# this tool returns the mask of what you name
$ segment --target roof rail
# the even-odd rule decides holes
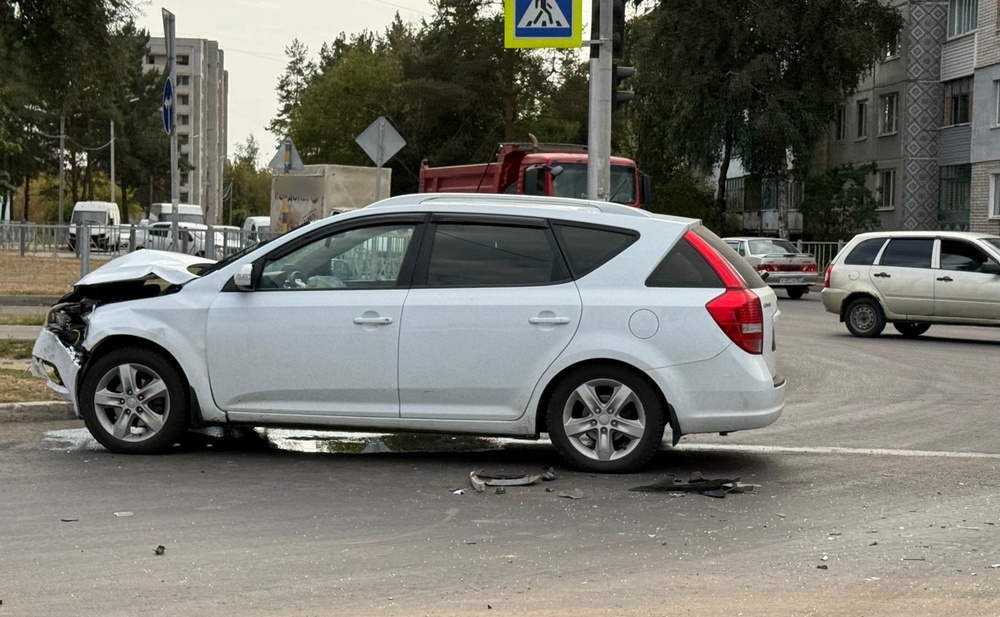
[[[628,216],[651,217],[649,212],[630,206],[609,202],[558,197],[512,194],[476,193],[419,193],[392,197],[367,206],[369,208],[377,208],[414,205],[428,203],[463,205],[475,205],[485,203],[512,206],[541,207],[560,207],[609,213]]]

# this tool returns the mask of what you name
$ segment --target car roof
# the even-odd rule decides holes
[[[977,232],[955,231],[895,231],[867,232],[859,234],[852,238],[852,242],[872,238],[924,238],[928,237],[941,238],[957,238],[972,239],[995,238],[1000,237],[995,234]]]
[[[528,209],[524,214],[544,217],[559,213],[581,212],[602,213],[627,217],[664,220],[670,222],[686,225],[698,220],[689,218],[658,214],[630,206],[610,202],[545,196],[481,193],[420,193],[393,197],[377,202],[355,212],[381,208],[418,209],[429,207],[434,210],[462,209],[468,212],[480,212],[492,207],[515,207]]]
[[[791,242],[791,241],[786,239],[774,237],[766,236],[728,236],[721,239],[726,240],[736,240],[740,241],[749,240],[783,240]]]

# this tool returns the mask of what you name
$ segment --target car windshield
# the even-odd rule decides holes
[[[160,222],[173,222],[176,216],[177,222],[204,224],[204,219],[202,214],[189,214],[181,213],[176,215],[173,213],[161,213],[160,218]]]
[[[100,225],[106,225],[108,222],[108,214],[104,211],[83,211],[77,210],[72,213],[71,223],[80,224],[86,223]]]
[[[559,163],[555,165],[562,167],[562,172],[552,177],[552,195],[558,197],[578,198],[587,199],[587,168],[586,164],[564,163]],[[611,165],[611,202],[623,204],[634,204],[636,187],[635,176],[635,168],[627,165]]]
[[[249,244],[240,250],[210,265],[200,272],[198,276],[203,276],[224,267],[247,254],[251,251],[272,242],[274,238],[258,242]]]
[[[750,253],[754,255],[780,253],[789,253],[796,254],[800,252],[791,242],[781,239],[756,239],[749,241]]]

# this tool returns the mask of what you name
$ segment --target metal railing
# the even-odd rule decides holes
[[[795,244],[799,251],[811,254],[815,257],[817,264],[817,271],[822,275],[829,264],[839,252],[847,243],[842,240],[834,242],[805,242],[799,239]]]

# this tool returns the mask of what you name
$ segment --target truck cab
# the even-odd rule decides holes
[[[579,198],[587,198],[587,177],[588,155],[585,147],[564,145],[543,145],[534,143],[528,144],[502,144],[495,162],[481,164],[435,167],[422,163],[420,170],[420,192],[459,192],[504,193]],[[635,207],[643,207],[651,201],[649,176],[639,172],[634,161],[621,157],[611,157],[610,201]]]

